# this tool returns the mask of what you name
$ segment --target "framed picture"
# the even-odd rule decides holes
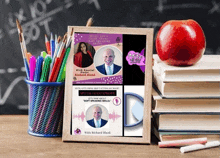
[[[126,143],[142,143],[146,144],[150,143],[151,123],[151,102],[152,80],[152,60],[153,38],[153,28],[125,28],[103,27],[91,27],[69,26],[68,29],[69,34],[73,30],[74,34],[72,37],[71,51],[67,62],[66,69],[65,94],[63,129],[63,141],[105,142]]]

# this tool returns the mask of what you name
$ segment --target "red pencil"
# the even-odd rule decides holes
[[[46,33],[45,36],[45,43],[46,49],[48,54],[51,55],[50,44],[49,40],[48,39]]]
[[[62,61],[64,57],[65,51],[67,49],[64,48],[62,52],[60,57],[57,57],[54,65],[57,65],[57,67],[52,69],[51,75],[51,77],[53,73],[53,78],[51,78],[51,82],[56,82],[57,77],[59,73],[60,68],[62,63]]]
[[[60,58],[56,58],[55,61],[55,62],[51,71],[51,73],[49,77],[48,82],[53,82],[55,75],[56,69],[58,69],[58,65],[60,60]]]
[[[59,73],[60,68],[65,54],[66,49],[65,48],[65,47],[62,49],[62,51],[55,60],[55,62],[50,75],[49,78],[49,80],[47,81],[52,82],[56,82],[57,77]],[[65,46],[66,43],[66,36],[65,34],[63,42]]]

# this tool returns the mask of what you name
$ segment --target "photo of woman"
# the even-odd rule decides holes
[[[88,48],[88,47],[87,43],[83,42],[80,42],[78,45],[77,51],[75,55],[74,56],[74,64],[79,67],[84,68],[90,66],[92,63],[93,65],[93,56],[91,52]]]

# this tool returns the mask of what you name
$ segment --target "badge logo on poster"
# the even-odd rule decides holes
[[[141,122],[142,124],[143,118],[143,109],[144,101],[143,97],[142,97],[139,95],[135,93],[127,92],[128,93],[124,93],[124,99],[125,97],[124,104],[124,126],[127,127],[133,127],[139,125]],[[127,100],[129,96],[133,96],[136,99],[140,101],[136,101],[134,105],[131,110],[133,115],[138,121],[136,123],[128,124],[127,123]]]

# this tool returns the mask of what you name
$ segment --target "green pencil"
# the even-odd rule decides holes
[[[65,55],[61,66],[57,80],[57,82],[63,82],[64,80],[62,77],[63,72],[68,58],[70,51],[70,47],[68,47],[65,53]]]

